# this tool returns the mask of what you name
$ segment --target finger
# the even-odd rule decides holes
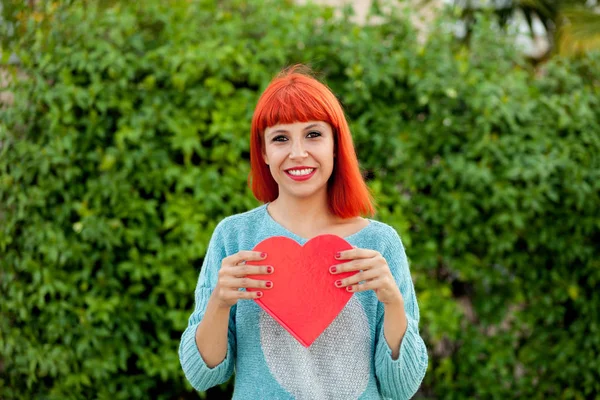
[[[362,271],[347,278],[335,281],[334,286],[341,288],[357,284],[361,282],[376,279],[380,276],[380,272],[375,269],[369,270]]]
[[[266,258],[266,253],[262,252],[250,251],[241,251],[237,253],[223,259],[223,262],[229,265],[236,265],[248,261],[257,261],[262,260]]]
[[[244,275],[236,276],[235,273],[231,274],[227,275],[221,275],[219,278],[218,283],[221,287],[229,289],[234,289],[236,290],[241,288],[264,287],[268,288],[272,287],[272,281],[268,279],[254,279],[258,276],[253,276],[249,277]],[[256,284],[256,282],[267,282],[271,282],[269,285],[263,284]],[[230,270],[234,270],[231,267]]]
[[[248,275],[264,275],[273,274],[274,270],[273,266],[267,265],[249,265],[245,264],[243,265],[239,265],[232,267],[230,271],[233,276],[241,278],[245,277]]]
[[[260,298],[264,295],[262,291],[238,291],[236,295],[237,300],[238,299],[247,300],[252,300]]]
[[[330,267],[329,271],[333,274],[337,274],[345,272],[364,270],[371,269],[375,264],[373,259],[357,259],[347,262],[338,264]]]
[[[339,260],[372,258],[381,254],[379,252],[371,249],[357,248],[352,249],[343,251],[336,253],[335,258]]]
[[[268,280],[258,280],[245,277],[246,278],[237,278],[232,280],[232,287],[237,288],[243,288],[264,289],[271,289],[273,286],[273,282]]]
[[[377,279],[373,279],[363,283],[351,285],[346,287],[346,291],[354,293],[358,292],[362,292],[370,290],[379,289],[381,285],[381,280]]]
[[[249,275],[269,275],[274,272],[274,268],[269,265],[239,265],[231,266],[225,265],[220,268],[218,274],[220,283],[227,282],[231,278],[243,278]]]

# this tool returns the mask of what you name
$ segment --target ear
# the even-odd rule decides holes
[[[263,149],[262,154],[263,161],[264,161],[266,165],[269,165],[268,159],[266,155],[266,153]]]

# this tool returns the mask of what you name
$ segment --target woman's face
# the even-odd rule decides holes
[[[327,183],[332,173],[334,164],[334,134],[330,125],[322,121],[310,121],[288,124],[280,124],[267,128],[264,133],[265,145],[263,156],[265,162],[269,165],[270,171],[279,188],[279,193],[285,192],[287,194],[298,197],[308,197],[327,188]]]

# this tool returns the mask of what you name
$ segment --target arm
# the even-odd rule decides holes
[[[375,359],[375,370],[380,386],[382,394],[388,397],[404,399],[409,399],[416,393],[424,377],[428,363],[427,349],[419,333],[419,311],[413,283],[410,274],[407,257],[401,240],[394,229],[387,239],[388,243],[383,255],[387,261],[393,276],[401,292],[403,300],[401,304],[384,305],[380,303],[378,309],[378,325],[376,330]]]
[[[395,304],[384,305],[384,336],[388,345],[392,351],[392,355],[391,356],[393,360],[397,360],[399,356],[400,345],[405,334],[408,324],[407,317],[404,308],[404,303],[403,300]]]
[[[418,389],[425,374],[428,363],[427,351],[418,330],[419,312],[413,285],[404,248],[399,236],[393,228],[387,227],[380,237],[383,244],[382,254],[372,249],[364,249],[356,248],[338,253],[337,259],[350,261],[330,267],[330,273],[337,274],[344,272],[359,271],[353,275],[336,281],[335,285],[350,292],[373,290],[379,302],[377,309],[377,320],[375,342],[375,371],[382,395],[396,399],[407,399],[413,396]]]
[[[185,375],[192,386],[199,391],[204,391],[212,387],[227,381],[233,373],[233,354],[235,347],[235,323],[230,309],[225,310],[216,308],[211,298],[216,283],[221,260],[226,256],[221,232],[218,225],[210,241],[209,245],[202,267],[195,292],[195,308],[189,319],[188,326],[184,332],[180,343],[179,354],[180,362]]]
[[[235,310],[237,301],[241,299],[250,300],[262,296],[262,291],[243,291],[239,288],[258,288],[267,290],[267,281],[251,279],[245,276],[256,274],[269,274],[273,272],[273,268],[269,266],[245,265],[245,261],[258,261],[264,259],[267,255],[251,251],[241,251],[233,255],[226,257],[219,223],[215,230],[205,257],[196,290],[196,305],[182,338],[179,351],[180,361],[186,377],[195,389],[203,391],[228,380],[232,375],[236,349]]]
[[[212,295],[208,302],[205,314],[197,328],[195,334],[196,344],[201,355],[206,364],[209,368],[213,368],[220,364],[226,358],[228,346],[228,332],[230,313],[230,307],[221,307]]]

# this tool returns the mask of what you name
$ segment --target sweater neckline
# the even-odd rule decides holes
[[[279,230],[284,232],[287,236],[291,237],[297,241],[301,243],[305,243],[309,241],[309,239],[300,236],[289,230],[275,220],[268,211],[267,206],[271,203],[266,203],[261,206],[266,220],[274,227]],[[348,241],[361,234],[371,227],[373,224],[373,220],[366,218],[370,223],[356,232],[350,235],[343,237],[344,240]]]

